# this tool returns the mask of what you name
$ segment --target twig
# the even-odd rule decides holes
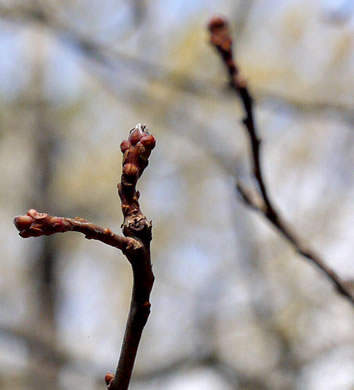
[[[136,128],[132,130],[128,141],[123,141],[120,148],[124,154],[123,159],[123,170],[121,182],[118,186],[118,192],[121,199],[124,218],[123,227],[124,236],[133,237],[141,244],[140,250],[128,253],[127,257],[132,266],[134,278],[131,305],[120,357],[114,378],[105,376],[109,390],[124,390],[128,388],[141,335],[150,313],[150,294],[154,281],[150,256],[150,246],[152,225],[141,212],[138,200],[140,194],[136,189],[136,183],[148,164],[148,158],[155,145],[155,138],[149,134],[144,125],[138,124]]]
[[[93,239],[98,240],[121,250],[125,250],[130,244],[133,246],[134,242],[132,239],[117,235],[112,233],[110,229],[100,227],[82,218],[71,218],[51,216],[45,213],[41,213],[33,209],[28,210],[26,215],[15,217],[14,222],[16,228],[20,231],[19,235],[24,238],[33,237],[37,237],[45,235],[51,235],[57,233],[63,233],[69,231],[74,231],[83,233],[87,239]]]
[[[150,313],[150,295],[154,280],[150,255],[150,246],[152,225],[141,212],[138,200],[139,196],[136,186],[138,180],[147,166],[150,154],[155,145],[155,139],[147,130],[145,125],[138,124],[130,133],[129,138],[121,143],[121,150],[123,154],[123,168],[121,180],[117,187],[121,201],[124,218],[123,226],[123,233],[125,237],[114,234],[111,230],[100,227],[81,218],[74,218],[56,217],[30,209],[26,215],[15,217],[14,222],[22,238],[35,237],[70,231],[75,231],[83,233],[87,239],[93,239],[101,241],[123,251],[132,267],[134,279],[130,309],[120,356],[115,375],[108,373],[105,378],[108,390],[124,390],[128,389],[133,368],[142,332]]]
[[[244,110],[245,116],[242,122],[244,125],[249,139],[251,150],[251,157],[253,168],[253,174],[259,189],[255,195],[240,183],[237,183],[237,189],[242,198],[247,205],[260,212],[292,245],[297,252],[317,266],[335,286],[338,292],[344,296],[350,303],[354,305],[354,298],[350,291],[345,284],[335,272],[328,266],[324,262],[321,258],[304,243],[282,218],[270,198],[264,179],[261,161],[261,141],[258,135],[253,112],[253,100],[247,86],[247,82],[241,77],[237,66],[233,58],[232,43],[232,39],[227,21],[221,17],[215,17],[208,23],[208,28],[210,32],[210,42],[215,47],[221,58],[225,66],[228,73],[230,86],[238,95]]]

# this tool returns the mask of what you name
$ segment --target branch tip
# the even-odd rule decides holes
[[[226,24],[227,26],[227,22],[226,19],[222,16],[215,16],[211,18],[208,24],[208,27],[209,31],[213,32],[214,31],[217,29],[225,27]]]
[[[149,156],[156,143],[155,138],[149,132],[146,125],[138,123],[135,128],[131,129],[127,140],[123,141],[120,146],[123,156],[121,181],[117,186],[124,218],[122,226],[123,233],[127,238],[132,239],[124,252],[132,266],[134,279],[131,305],[125,332],[121,353],[115,374],[107,374],[105,379],[109,390],[124,390],[128,389],[136,355],[142,333],[150,312],[150,295],[154,280],[150,255],[150,248],[152,225],[142,212],[139,203],[139,192],[136,188],[137,182],[148,165]]]

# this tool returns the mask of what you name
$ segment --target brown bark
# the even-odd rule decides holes
[[[118,185],[118,191],[120,198],[124,217],[123,228],[123,233],[125,237],[114,234],[111,230],[100,227],[82,218],[71,218],[50,216],[45,213],[40,213],[33,209],[28,210],[26,215],[15,217],[14,223],[21,237],[35,237],[70,231],[76,231],[84,234],[86,239],[95,239],[121,250],[131,264],[133,273],[133,286],[131,304],[119,361],[115,374],[107,374],[105,378],[108,390],[123,390],[128,389],[137,352],[143,329],[150,313],[150,294],[154,280],[150,255],[150,244],[152,237],[152,224],[142,213],[138,200],[140,195],[136,188],[137,182],[147,165],[150,154],[155,145],[155,139],[149,133],[144,125],[138,124],[130,133],[128,140],[122,142],[121,147],[123,154],[123,168],[121,181]]]
[[[232,47],[233,43],[229,27],[227,21],[221,17],[215,17],[208,23],[208,28],[210,32],[210,41],[219,54],[223,62],[228,73],[230,86],[237,94],[240,100],[244,110],[245,116],[242,121],[249,139],[251,153],[251,160],[253,168],[253,175],[258,186],[258,191],[255,193],[244,187],[242,183],[237,182],[237,189],[245,203],[262,214],[290,243],[299,254],[313,263],[334,285],[339,293],[354,306],[354,298],[347,286],[333,270],[312,250],[308,248],[306,243],[298,237],[294,230],[287,224],[276,208],[270,197],[265,183],[261,161],[261,141],[259,137],[255,122],[253,109],[254,103],[246,82],[241,76],[233,55],[233,51]]]

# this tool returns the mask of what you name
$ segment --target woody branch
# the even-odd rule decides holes
[[[290,243],[298,253],[311,262],[322,271],[325,276],[333,283],[339,293],[351,303],[354,305],[354,298],[344,281],[322,260],[318,254],[308,247],[306,243],[298,237],[294,230],[287,224],[276,208],[268,193],[267,187],[265,183],[261,161],[261,141],[258,134],[253,111],[254,104],[245,79],[241,76],[233,55],[233,43],[228,23],[223,17],[214,17],[209,22],[208,27],[210,34],[210,41],[217,51],[221,58],[228,74],[230,86],[237,94],[243,107],[245,116],[242,121],[248,137],[251,151],[250,156],[253,169],[253,175],[259,190],[255,192],[247,188],[241,183],[237,181],[237,189],[245,203],[262,214]]]
[[[14,223],[21,237],[25,238],[74,231],[84,234],[85,238],[97,240],[121,250],[131,264],[133,273],[133,286],[131,303],[119,360],[115,374],[108,373],[105,377],[108,390],[124,390],[128,389],[137,352],[143,329],[150,313],[150,295],[154,280],[151,263],[150,248],[152,225],[146,218],[140,209],[139,200],[139,193],[136,189],[137,182],[148,165],[148,159],[155,144],[155,139],[148,131],[145,125],[138,124],[135,128],[130,131],[129,138],[121,143],[121,150],[123,154],[123,167],[121,181],[117,186],[124,218],[123,227],[123,236],[115,234],[109,229],[98,226],[81,218],[71,218],[50,216],[33,209],[28,210],[25,215],[15,217]]]

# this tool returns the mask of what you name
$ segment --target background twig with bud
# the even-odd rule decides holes
[[[228,23],[223,17],[214,17],[209,22],[208,27],[210,34],[210,42],[218,52],[224,64],[228,74],[230,86],[237,94],[243,107],[245,115],[242,121],[249,139],[251,154],[251,161],[253,168],[253,175],[257,185],[257,191],[252,191],[244,186],[241,182],[237,181],[237,189],[243,200],[247,205],[261,213],[290,243],[299,254],[311,262],[324,273],[324,274],[334,285],[339,293],[354,306],[354,298],[344,281],[311,249],[307,245],[284,220],[274,205],[274,203],[270,198],[264,178],[261,160],[261,139],[259,138],[254,116],[253,107],[253,99],[249,91],[246,80],[241,77],[239,70],[233,56],[232,39]]]

